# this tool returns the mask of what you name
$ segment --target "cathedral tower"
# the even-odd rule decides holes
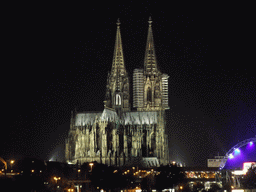
[[[158,111],[162,110],[169,109],[168,104],[168,74],[162,74],[159,70],[157,66],[156,54],[155,53],[152,28],[152,21],[149,17],[149,24],[145,55],[144,62],[144,69],[135,69],[133,76],[133,107],[138,109],[136,111]]]
[[[121,112],[130,111],[130,105],[129,84],[129,80],[127,72],[124,63],[124,59],[122,45],[120,29],[120,22],[118,18],[117,24],[117,28],[115,44],[113,59],[111,71],[108,75],[106,90],[106,95],[104,103],[104,107],[107,108],[111,108],[116,110],[119,115]]]

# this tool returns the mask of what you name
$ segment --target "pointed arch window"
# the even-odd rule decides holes
[[[152,102],[152,91],[150,87],[147,89],[147,101]]]
[[[121,105],[121,98],[120,94],[116,94],[116,105]]]

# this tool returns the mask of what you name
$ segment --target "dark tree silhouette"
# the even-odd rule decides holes
[[[100,188],[98,189],[103,189],[107,191],[109,190],[113,191],[125,188],[128,184],[129,183],[128,180],[129,180],[128,176],[126,176],[122,175],[122,172],[116,168],[112,167],[108,167],[108,166],[104,164],[100,164],[94,163],[94,166],[90,175],[89,176],[93,185],[95,189]]]
[[[157,190],[161,190],[169,188],[173,188],[177,186],[179,184],[183,182],[185,177],[184,173],[182,173],[181,168],[176,166],[177,165],[170,165],[172,166],[167,165],[159,168],[158,171],[160,171],[160,174],[156,176],[156,188]]]
[[[242,184],[244,188],[249,189],[256,189],[256,166],[253,167],[255,168],[251,167],[252,168],[248,169],[248,171],[242,180]]]

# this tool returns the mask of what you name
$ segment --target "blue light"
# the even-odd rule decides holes
[[[232,153],[231,154],[230,153],[228,157],[230,158],[228,159],[233,159],[234,157]]]
[[[235,149],[235,152],[240,153],[240,151],[237,147],[237,149]]]
[[[249,144],[251,147],[253,144],[252,140]]]

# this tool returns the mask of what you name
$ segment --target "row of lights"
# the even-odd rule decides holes
[[[133,176],[138,175],[143,173],[147,174],[145,175],[151,174],[155,172],[157,175],[161,173],[159,172],[154,171],[154,169],[151,169],[151,171],[143,170],[139,170],[132,174],[135,175]],[[125,175],[123,174],[127,174],[131,171],[129,170],[128,170],[123,173],[121,174]],[[112,173],[116,173],[118,171],[116,170]]]
[[[234,148],[235,153],[240,153],[240,149],[238,148]],[[231,152],[228,157],[229,159],[233,159],[234,157],[234,156]],[[253,144],[252,140],[250,143],[249,141],[249,146],[252,146]]]
[[[15,161],[14,160],[10,160],[11,167],[12,168],[12,164],[13,165]],[[36,171],[32,169],[31,172],[32,173],[34,173]],[[2,172],[0,170],[0,174],[1,173],[4,172],[4,169],[2,169]],[[40,173],[42,173],[42,170],[40,170]],[[12,172],[14,171],[11,169],[11,173]],[[34,161],[31,162],[34,163]],[[23,171],[20,172],[23,173]],[[19,174],[19,173],[18,172],[18,174]]]

